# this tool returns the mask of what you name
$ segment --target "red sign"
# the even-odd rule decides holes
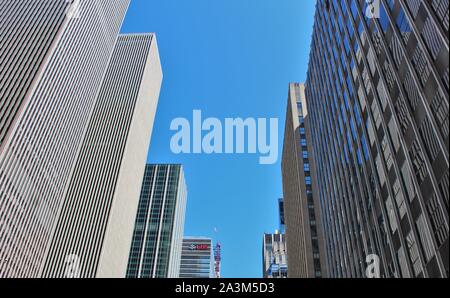
[[[208,250],[210,249],[209,245],[205,244],[198,244],[197,246],[196,244],[196,249],[199,250]]]
[[[211,249],[209,248],[211,247],[207,244],[191,244],[190,246],[190,250],[198,250],[203,251]]]

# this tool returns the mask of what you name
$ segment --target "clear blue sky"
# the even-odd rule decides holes
[[[224,277],[262,277],[262,238],[264,232],[273,233],[278,227],[277,199],[282,195],[281,176],[281,155],[288,87],[288,82],[305,80],[308,60],[315,4],[313,0],[133,0],[124,24],[123,32],[156,32],[164,76],[148,161],[152,163],[179,163],[184,164],[188,189],[188,199],[185,229],[186,236],[208,236],[220,241],[223,247],[222,273]],[[193,109],[201,109],[204,117],[230,118],[279,118],[279,159],[276,165],[259,165],[257,155],[173,155],[170,149],[170,140],[173,134],[170,130],[171,120],[180,116],[191,120]],[[216,226],[219,233],[213,233]]]

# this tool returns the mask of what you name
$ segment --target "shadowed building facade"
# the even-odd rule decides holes
[[[282,198],[281,197],[278,201],[279,220],[280,232],[283,234],[285,234],[286,230],[285,219],[284,211],[285,213],[284,206],[284,199]]]
[[[449,2],[445,0],[379,0],[373,8],[365,0],[318,0],[317,5],[306,88],[311,130],[311,137],[321,208],[329,273],[331,277],[366,277],[367,257],[374,255],[380,258],[381,277],[448,277],[449,271],[448,221],[449,213],[449,39]]]

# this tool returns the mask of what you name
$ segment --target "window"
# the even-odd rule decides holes
[[[399,119],[400,127],[403,134],[404,135],[405,135],[408,129],[410,124],[408,116],[408,110],[405,102],[403,99],[403,97],[399,97],[395,106],[395,108],[397,115]]]
[[[386,32],[388,27],[389,27],[389,19],[383,4],[381,4],[380,7],[380,16],[379,21],[382,28],[383,32]]]
[[[391,151],[388,145],[387,137],[385,135],[384,137],[381,144],[386,164],[388,171],[392,168],[394,162],[392,156]]]
[[[430,198],[426,204],[426,209],[429,216],[432,227],[434,234],[438,247],[442,246],[449,235],[449,231],[445,221],[443,212],[438,203],[437,196],[433,193]],[[431,237],[428,232],[425,225],[425,221],[422,215],[417,221],[417,226],[421,240],[423,241],[422,245],[424,248],[426,256],[431,258],[431,248],[426,247],[432,243]]]
[[[398,15],[396,22],[402,36],[405,44],[409,43],[408,42],[411,31],[411,29],[406,16],[403,10],[401,9]]]
[[[382,161],[381,160],[380,155],[377,154],[376,159],[375,157],[375,162],[377,169],[378,174],[381,186],[385,185],[386,179],[382,165]]]
[[[423,182],[427,175],[427,173],[425,165],[425,161],[423,153],[420,149],[418,144],[417,141],[414,141],[412,146],[410,150],[410,156],[413,164],[414,170],[415,173],[419,183],[420,184]]]
[[[413,18],[416,18],[419,10],[420,5],[420,1],[415,0],[413,1],[407,1],[406,3],[410,11],[413,16]]]
[[[406,215],[407,211],[407,210],[403,194],[402,195],[400,184],[398,180],[396,180],[393,186],[393,191],[395,198],[400,214],[401,220]]]
[[[379,129],[381,125],[382,121],[380,113],[377,105],[375,99],[372,103],[371,107],[373,115],[373,118],[377,129]]]
[[[309,163],[305,163],[304,166],[304,170],[305,172],[309,172],[310,170],[310,164]]]
[[[359,86],[358,91],[358,98],[360,103],[361,109],[364,112],[366,108],[366,100],[364,95],[363,90],[361,86]]]
[[[429,52],[432,57],[432,58],[436,60],[439,54],[442,47],[443,47],[443,43],[442,39],[438,36],[438,32],[434,27],[434,26],[430,17],[429,16],[426,20],[422,30],[422,36],[424,39]],[[448,8],[448,3],[447,5],[447,10]]]
[[[395,85],[396,86],[397,86],[393,73],[392,66],[388,61],[386,59],[383,65],[383,73],[384,73],[386,78],[386,82],[388,86],[389,90],[393,90]]]
[[[312,185],[311,177],[310,176],[306,176],[305,179],[306,185]]]
[[[419,253],[418,249],[417,244],[411,231],[407,236],[406,239],[406,243],[407,245],[410,258],[416,276],[418,276],[422,271],[422,265],[419,257]]]
[[[384,111],[386,110],[388,97],[386,91],[386,90],[381,80],[378,83],[377,88],[377,92],[381,102],[383,110]]]
[[[361,141],[362,143],[363,151],[365,159],[368,160],[369,158],[369,150],[368,150],[366,138],[363,135]]]
[[[388,217],[390,226],[392,233],[396,233],[394,232],[397,231],[397,226],[393,204],[391,199],[390,197],[386,200],[385,204]]]
[[[304,125],[305,121],[304,122],[304,117],[303,116],[299,116],[299,119],[300,125]]]
[[[308,159],[309,158],[308,151],[304,151],[302,152],[303,158],[304,159]]]
[[[419,46],[417,46],[415,50],[412,58],[412,62],[421,81],[423,87],[424,86],[425,86],[428,80],[431,71],[425,59],[425,55],[424,54]]]
[[[436,121],[439,127],[440,127],[441,133],[444,139],[448,137],[449,135],[449,108],[444,96],[440,90],[437,90],[432,102],[431,105]]]
[[[430,122],[428,118],[425,118],[422,123],[422,124],[419,129],[421,135],[425,145],[428,156],[432,162],[435,160],[440,151],[440,149],[438,141],[436,136],[433,130]]]
[[[400,148],[400,141],[398,133],[398,131],[394,122],[394,120],[392,117],[388,124],[389,133],[394,146],[395,151],[396,151],[397,153]]]
[[[413,80],[413,78],[409,70],[408,70],[405,76],[403,83],[404,88],[412,111],[414,112],[417,108],[418,105],[420,101],[420,98],[418,90]]]
[[[397,253],[397,255],[401,271],[403,279],[404,278],[409,278],[410,276],[408,268],[406,259],[405,254],[401,246]]]
[[[432,8],[436,14],[445,30],[448,31],[449,29],[449,4],[448,0],[433,0],[432,3]]]
[[[443,199],[444,197],[444,202],[446,205],[447,211],[449,207],[449,203],[450,191],[449,192],[450,187],[449,170],[447,169],[446,173],[443,175],[439,184],[439,186]]]

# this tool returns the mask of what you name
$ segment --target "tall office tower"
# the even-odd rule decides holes
[[[215,276],[214,257],[213,253],[214,253],[212,240],[210,238],[196,237],[185,237],[183,240],[180,269],[180,278],[214,278]]]
[[[49,245],[81,144],[127,8],[130,0],[103,0],[81,1],[51,0],[45,1],[23,0],[2,1],[1,16],[2,21],[0,42],[2,67],[0,78],[0,207],[0,277],[38,277],[41,270],[48,245]]]
[[[287,254],[286,239],[284,234],[277,233],[275,234],[265,234],[263,240],[263,278],[288,278],[288,259]]]
[[[282,170],[284,201],[284,214],[286,229],[287,250],[289,255],[288,262],[289,277],[302,278],[319,278],[327,276],[322,229],[320,218],[320,206],[318,200],[316,179],[314,175],[311,152],[311,143],[308,118],[308,111],[305,100],[303,84],[291,83],[289,87],[288,101],[282,161]]]
[[[375,6],[370,6],[364,1],[349,0],[333,1],[319,0],[317,6],[306,92],[310,115],[311,131],[326,241],[326,250],[330,275],[334,277],[366,277],[367,266],[379,257],[381,277],[448,277],[449,271],[449,208],[449,95],[449,5],[447,0],[420,1],[391,0],[374,1]]]
[[[104,80],[88,126],[58,219],[46,260],[43,277],[125,277],[135,218],[155,114],[161,85],[162,75],[156,39],[153,34],[140,34],[136,35],[120,35],[117,42]]]
[[[145,171],[138,208],[135,219],[134,231],[129,256],[128,266],[126,274],[126,278],[179,278],[179,273],[183,236],[187,192],[182,165],[147,165]]]
[[[280,230],[282,234],[285,234],[286,232],[285,222],[284,207],[284,200],[285,199],[281,198],[278,200],[279,216],[279,220]]]

